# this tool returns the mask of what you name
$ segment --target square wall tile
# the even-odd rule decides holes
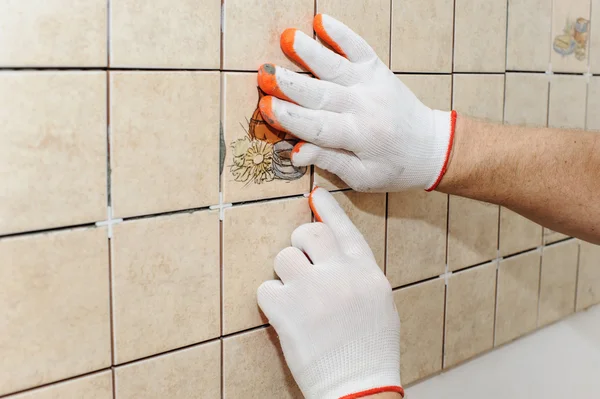
[[[448,282],[446,304],[445,335],[444,368],[451,367],[493,347],[496,273],[496,263],[490,263],[451,275]]]
[[[329,0],[320,0],[315,2],[317,7],[317,13],[322,13],[327,14],[341,21],[367,41],[384,63],[389,66],[390,48],[390,25],[391,21],[390,12],[391,6],[390,4],[391,0],[371,0],[367,2],[361,1]]]
[[[422,103],[433,109],[437,109],[445,111],[451,111],[452,75],[427,75],[405,74],[397,74],[398,78],[411,90]]]
[[[600,73],[600,28],[597,28],[596,25],[600,19],[600,0],[591,0],[591,21],[594,21],[594,26],[591,30],[590,35],[590,55],[589,60],[590,68],[590,72],[596,74]]]
[[[553,0],[552,23],[552,47],[551,58],[552,70],[555,72],[587,72],[589,57],[589,38],[591,25],[590,20],[590,11],[591,5],[590,0]]]
[[[0,72],[0,160],[0,175],[2,179],[3,193],[0,197],[0,234],[4,234],[89,223],[106,219],[106,74],[102,72]]]
[[[257,289],[264,281],[277,278],[274,272],[274,258],[283,249],[291,245],[291,234],[299,225],[311,222],[311,214],[306,197],[231,207],[224,210],[223,232],[223,334],[228,334],[264,324],[268,321],[259,309],[256,297]]]
[[[475,74],[471,75],[465,74],[455,74],[453,85],[453,103],[452,108],[456,110],[460,113],[464,113],[472,117],[483,119],[495,122],[502,122],[503,118],[504,98],[504,75],[499,75]]]
[[[112,240],[112,258],[114,341],[115,363],[121,363],[192,344],[218,336],[220,331],[220,284],[219,225],[218,212],[202,211],[189,214],[188,213],[129,221],[115,225]]]
[[[401,378],[404,385],[411,383],[440,371],[442,367],[442,360],[444,325],[445,285],[443,278],[430,281],[394,291],[393,296],[401,320],[401,337],[400,341],[401,351]]]
[[[588,85],[587,108],[586,130],[600,131],[600,112],[597,111],[600,110],[600,76],[592,76]],[[600,14],[598,19],[600,21]],[[599,7],[600,9],[600,2]]]
[[[449,270],[453,271],[493,259],[497,256],[499,207],[494,205],[461,197],[450,195],[449,200],[448,245],[447,261]]]
[[[110,7],[111,20],[110,35],[110,62],[113,67],[185,68],[220,68],[220,44],[221,2],[213,0],[179,0],[175,2],[168,0],[154,0],[150,2],[139,0],[111,0]]]
[[[222,188],[225,202],[235,202],[308,193],[310,189],[310,167],[294,167],[291,163],[291,151],[297,139],[293,136],[271,128],[264,122],[258,108],[258,102],[263,95],[257,86],[257,73],[223,73],[223,130],[225,146],[225,159],[221,177]]]
[[[22,236],[0,240],[0,313],[2,317],[2,332],[0,336],[0,352],[3,360],[0,366],[0,395],[29,388],[100,369],[109,366],[111,361],[109,299],[109,264],[107,231],[103,228],[90,228]]]
[[[548,124],[549,127],[557,128],[584,129],[586,116],[586,89],[587,83],[583,76],[554,75],[551,80],[550,85],[549,113]]]
[[[25,393],[9,396],[8,399],[74,399],[78,398],[93,399],[113,399],[112,390],[112,371],[102,372],[74,379],[25,392]]]
[[[499,248],[501,256],[505,256],[541,246],[542,241],[542,227],[517,213],[501,206],[500,212]]]
[[[455,0],[454,52],[454,72],[503,72],[505,68],[507,1]]]
[[[223,65],[224,69],[256,71],[261,64],[268,62],[276,64],[289,69],[300,70],[293,62],[286,58],[280,48],[280,35],[286,29],[292,27],[303,31],[311,37],[313,33],[312,24],[315,7],[315,0],[299,0],[291,2],[284,2],[273,0],[228,0],[223,3]]]
[[[287,366],[279,344],[279,340],[275,331],[271,326],[236,335],[223,339],[223,399],[252,398],[302,399],[303,397]]]
[[[550,59],[550,50],[552,7],[552,0],[508,0],[507,46],[506,67],[509,70],[532,71],[544,71],[548,70]]]
[[[505,259],[500,262],[498,272],[497,299],[495,345],[501,345],[534,330],[537,323],[538,300],[540,276],[540,252],[536,250]]]
[[[220,111],[219,107],[220,85],[218,72],[110,72],[111,114],[111,165],[112,207],[117,217],[140,215],[200,207],[218,203],[219,143],[219,131]]]
[[[508,124],[545,127],[547,123],[548,109],[549,81],[547,75],[543,74],[523,73],[506,73],[506,80],[504,114],[504,122]]]
[[[446,240],[448,195],[437,192],[428,193],[423,190],[394,193],[388,193],[387,246],[386,274],[392,286],[396,287],[443,274],[445,270],[446,256]]]
[[[92,0],[75,2],[68,0],[20,0],[18,1],[3,1],[0,22],[3,33],[0,37],[0,67],[99,67],[107,65],[107,0]]]
[[[179,399],[197,398],[202,399],[217,399],[221,397],[220,375],[221,365],[221,342],[218,340],[136,362],[115,368],[115,388],[116,398],[123,399],[160,399],[164,398]]]
[[[392,71],[418,72],[452,72],[452,56],[454,12],[454,0],[446,0],[396,1],[392,1],[393,24],[391,45],[392,49]]]
[[[372,251],[376,261],[380,268],[384,270],[385,261],[386,233],[386,193],[361,193],[353,191],[345,191],[332,194],[333,195],[352,222],[358,229],[364,237]]]
[[[568,238],[568,236],[564,234],[557,232],[554,231],[547,228],[543,228],[543,242],[544,244],[548,244],[556,242]]]
[[[314,184],[318,186],[326,189],[329,191],[338,190],[348,188],[348,185],[340,178],[336,175],[323,169],[319,168],[315,166],[313,176]]]
[[[558,320],[574,312],[575,304],[576,286],[578,262],[578,253],[579,245],[577,240],[570,240],[570,241],[549,246],[544,248],[542,254],[542,259],[540,289],[540,300],[538,322],[538,326],[543,326]]]
[[[600,303],[600,246],[581,241],[580,243],[579,264],[576,307],[578,311],[599,303]]]

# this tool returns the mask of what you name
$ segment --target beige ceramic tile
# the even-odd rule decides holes
[[[392,70],[396,71],[417,72],[452,72],[452,42],[454,15],[454,0],[423,0],[421,1],[392,1],[393,22],[392,39]]]
[[[448,242],[448,250],[447,259],[449,270],[455,270],[487,261],[496,257],[497,253],[499,206],[451,195],[449,201]]]
[[[98,67],[107,65],[107,0],[72,1],[68,0],[19,0],[17,1],[3,1],[0,16],[0,24],[3,33],[0,37],[0,67]]]
[[[364,237],[371,249],[380,268],[384,270],[385,257],[386,213],[386,197],[385,193],[361,193],[353,191],[345,191],[332,194],[348,216]]]
[[[322,169],[315,166],[313,176],[314,184],[318,186],[326,189],[329,191],[338,190],[348,188],[348,185],[336,175],[332,173]]]
[[[578,241],[574,240],[569,240],[568,242],[556,244],[551,246],[545,247],[542,254],[542,265],[540,287],[540,301],[538,321],[538,326],[543,326],[558,320],[574,312],[575,302],[578,259]]]
[[[113,399],[112,392],[112,374],[110,370],[70,380],[36,389],[20,394],[9,396],[6,399],[78,399],[82,398],[89,399]]]
[[[505,68],[506,38],[506,23],[507,1],[455,0],[454,54],[454,71],[461,72],[503,72]],[[427,21],[422,22],[427,26]]]
[[[255,73],[224,73],[223,78],[223,123],[226,152],[222,178],[224,201],[229,202],[237,202],[265,198],[278,197],[306,193],[310,191],[310,169],[305,167],[297,168],[292,165],[290,160],[291,150],[296,141],[294,137],[268,127],[263,120],[258,108],[259,94]]]
[[[218,336],[220,329],[220,311],[219,228],[218,212],[202,211],[124,222],[115,226],[112,241],[113,312],[114,316],[115,362],[121,363],[195,343]]]
[[[593,305],[600,303],[600,246],[585,242],[581,242],[580,245],[577,296],[577,311],[581,310]]]
[[[4,72],[0,74],[0,157],[0,172],[4,194],[0,196],[0,234],[11,233],[87,223],[106,219],[106,76],[104,72]]]
[[[219,143],[219,99],[220,85],[218,72],[113,72],[110,79],[111,107],[111,166],[112,204],[115,215],[119,217],[155,213],[200,207],[218,203]]]
[[[547,125],[547,115],[549,88],[549,82],[546,74],[521,73],[506,73],[506,84],[504,114],[504,122],[508,124],[519,125],[538,126],[542,127]]]
[[[542,227],[515,212],[501,206],[500,211],[500,216],[499,247],[501,256],[505,256],[541,246],[542,240]]]
[[[394,298],[401,322],[401,337],[400,341],[401,351],[401,378],[404,385],[426,377],[442,369],[442,357],[444,325],[445,284],[443,278],[430,281],[394,291]]]
[[[223,340],[223,394],[224,399],[254,398],[302,399],[303,397],[292,376],[285,362],[283,354],[279,345],[279,340],[275,331],[272,327],[267,327],[229,337]]]
[[[491,263],[486,265],[476,267],[450,276],[447,288],[447,294],[445,328],[444,368],[448,368],[472,357],[493,347],[496,271],[496,263]]]
[[[552,243],[568,238],[568,236],[564,234],[545,228],[543,228],[543,242],[544,244],[548,244]]]
[[[175,399],[186,399],[190,398],[207,399],[217,399],[221,397],[220,377],[221,361],[221,342],[219,340],[173,352],[115,368],[115,391],[117,399],[160,399],[164,398]]]
[[[417,97],[424,104],[431,108],[447,111],[451,110],[452,75],[432,75],[400,74],[398,76],[401,80]]]
[[[443,274],[445,270],[446,256],[447,195],[436,192],[428,193],[420,189],[420,191],[408,191],[400,193],[390,193],[388,197],[387,248],[386,274],[392,286],[396,287]]]
[[[288,60],[282,52],[279,45],[281,33],[286,29],[292,27],[304,31],[307,35],[312,35],[312,24],[315,5],[314,0],[301,0],[290,2],[284,2],[273,0],[230,0],[224,2],[223,63],[225,69],[242,70],[252,70],[256,71],[261,64],[269,62],[288,68],[300,70],[292,61]]]
[[[108,242],[106,229],[94,228],[62,231],[53,233],[30,235],[0,240],[0,313],[2,317],[2,332],[0,336],[0,351],[2,358],[0,365],[0,395],[32,387],[100,369],[110,365],[109,276]]]
[[[597,111],[600,110],[600,76],[595,76],[590,79],[590,83],[588,85],[587,113],[586,128],[587,130],[600,131],[600,112]]]
[[[385,64],[389,66],[390,38],[390,0],[353,1],[349,2],[344,0],[320,0],[316,2],[317,6],[317,13],[322,13],[327,14],[341,21],[366,40]]]
[[[501,345],[535,329],[537,321],[538,301],[540,274],[540,252],[536,250],[502,260],[499,265],[498,274],[497,299],[495,345]]]
[[[148,2],[141,0],[111,0],[110,7],[111,20],[110,35],[110,62],[113,67],[189,68],[220,68],[220,36],[221,2],[212,0],[180,0],[176,2],[168,0],[155,0]]]
[[[531,71],[544,71],[548,70],[550,58],[550,52],[552,0],[508,0],[507,48],[506,61],[506,68],[510,70]]]
[[[586,110],[586,79],[582,76],[566,76],[554,75],[550,83],[549,117],[548,122],[549,127],[562,128],[574,128],[583,129],[585,126]]]
[[[591,30],[590,43],[590,57],[589,55],[590,72],[596,74],[600,73],[600,29],[596,25],[600,19],[600,0],[591,0],[591,21],[594,21],[593,27],[591,23],[590,25]]]
[[[589,44],[591,24],[590,17],[590,0],[553,0],[552,23],[552,45],[551,58],[552,70],[555,72],[586,72],[589,58]]]
[[[469,75],[461,74],[455,74],[453,85],[453,109],[457,110],[459,114],[463,113],[473,117],[501,123],[503,119],[504,95],[504,75],[494,74],[496,75],[480,74]]]
[[[273,268],[274,258],[281,250],[290,245],[291,234],[299,225],[311,222],[311,215],[306,198],[296,198],[296,199],[280,200],[240,206],[225,209],[223,225],[223,333],[227,334],[264,324],[267,320],[260,311],[256,299],[256,292],[261,283],[267,280],[276,278]]]

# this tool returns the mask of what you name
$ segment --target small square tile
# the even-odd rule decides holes
[[[508,124],[544,127],[547,123],[548,112],[548,107],[549,83],[547,75],[543,74],[523,73],[506,73],[506,80],[505,101],[504,112],[504,122]]]
[[[210,342],[115,368],[115,388],[116,398],[123,399],[160,399],[164,398],[179,399],[197,398],[202,399],[217,399],[221,397],[220,377],[221,363],[221,341]]]
[[[510,70],[531,71],[544,71],[548,70],[550,59],[550,44],[552,9],[552,0],[508,0],[508,9],[507,40],[506,68]]]
[[[397,74],[398,78],[411,90],[422,103],[431,108],[446,111],[451,111],[451,106],[452,80],[452,75],[427,75],[405,74]]]
[[[400,341],[401,351],[401,378],[404,385],[426,377],[440,371],[442,367],[442,358],[444,327],[445,286],[443,278],[407,287],[393,292],[395,303],[401,320],[401,337]]]
[[[542,254],[542,259],[540,287],[540,301],[538,322],[538,326],[543,326],[558,320],[574,312],[575,302],[578,259],[578,243],[575,239],[564,243],[555,244],[544,248]]]
[[[103,228],[90,228],[22,236],[0,240],[0,311],[3,327],[0,336],[0,352],[3,360],[0,364],[0,395],[44,384],[107,367],[111,361],[109,301],[109,264],[107,231]]]
[[[390,24],[391,20],[390,13],[390,0],[372,0],[367,3],[363,2],[350,2],[343,0],[320,0],[315,2],[317,7],[317,13],[322,13],[327,14],[341,21],[368,42],[383,62],[389,66],[390,48]]]
[[[543,228],[543,242],[544,244],[548,244],[556,242],[568,238],[568,236],[564,234],[557,232],[554,231],[547,228]]]
[[[447,262],[449,270],[453,271],[487,261],[496,257],[497,251],[499,206],[451,195],[449,199],[448,246]]]
[[[501,206],[500,211],[500,216],[499,247],[501,257],[520,252],[540,246],[542,242],[542,227],[517,213]]]
[[[89,223],[106,218],[106,74],[102,72],[0,72],[0,136],[0,173],[4,194],[0,196],[0,234],[4,234]]]
[[[495,262],[451,275],[448,282],[446,305],[444,369],[450,367],[492,348],[493,344],[496,273]]]
[[[600,131],[600,112],[597,111],[600,110],[600,76],[593,76],[590,80],[588,87],[587,110],[586,130]],[[598,4],[599,8],[600,8],[600,3]],[[600,14],[598,19],[600,21]]]
[[[577,311],[584,309],[596,304],[600,303],[600,246],[581,241],[580,243],[579,264],[577,292]]]
[[[454,0],[423,0],[421,1],[392,1],[393,25],[391,46],[392,50],[392,71],[418,72],[452,72],[452,61]]]
[[[220,329],[220,314],[219,225],[218,212],[202,211],[189,214],[188,213],[129,221],[115,225],[112,240],[112,258],[114,337],[115,363],[121,363],[192,344],[218,336]]]
[[[110,62],[113,67],[185,68],[220,68],[220,42],[221,2],[212,0],[179,0],[175,3],[169,0],[154,0],[150,2],[139,0],[111,0],[110,7],[111,20],[110,35]]]
[[[600,0],[591,0],[591,21],[594,21],[594,27],[590,33],[590,57],[589,55],[590,72],[596,74],[600,73],[600,30],[595,26],[600,20]]]
[[[279,340],[275,331],[271,326],[236,335],[223,339],[223,394],[225,399],[244,398],[259,398],[302,399],[303,397],[292,376],[287,366],[279,344]]]
[[[548,122],[548,127],[559,128],[571,128],[584,129],[586,116],[586,79],[582,76],[576,76],[554,75],[550,83],[549,115]]]
[[[552,47],[551,58],[552,70],[555,72],[586,72],[589,58],[589,37],[591,25],[590,20],[590,0],[553,0],[552,23]]]
[[[256,73],[223,73],[223,130],[226,154],[221,178],[224,201],[228,203],[308,193],[310,189],[310,168],[304,167],[296,168],[291,163],[291,150],[297,141],[294,136],[272,129],[264,122],[258,108],[259,100],[263,95],[257,86]]]
[[[503,118],[504,98],[504,75],[472,74],[455,74],[453,85],[453,109],[473,117],[495,122],[502,122]]]
[[[324,188],[329,191],[344,189],[348,188],[348,185],[336,175],[323,169],[319,168],[315,166],[313,176],[314,184],[320,187]]]
[[[220,85],[218,72],[110,72],[111,114],[111,178],[113,211],[117,217],[140,215],[201,207],[218,203],[219,143],[219,131],[220,111],[219,107]]]
[[[527,333],[535,329],[537,322],[538,301],[540,274],[540,252],[536,250],[502,260],[499,265],[498,274],[497,299],[495,345],[501,345]]]
[[[422,190],[388,194],[387,249],[386,274],[392,286],[396,287],[443,274],[445,270],[446,256],[446,240],[448,195],[437,192],[427,193]]]
[[[280,36],[285,29],[293,27],[302,31],[309,35],[313,35],[312,24],[315,7],[315,0],[300,0],[292,2],[284,2],[273,0],[229,0],[224,2],[223,13],[224,22],[223,29],[223,68],[231,70],[245,70],[256,71],[261,64],[268,62],[276,64],[289,69],[299,70],[298,66],[284,56],[279,46]]]
[[[112,390],[112,371],[102,372],[70,380],[36,389],[20,394],[7,397],[7,399],[75,399],[79,398],[92,399],[113,399]]]
[[[454,71],[461,72],[503,72],[505,68],[507,1],[455,0],[454,52]]]
[[[223,227],[223,333],[228,334],[264,324],[268,321],[259,309],[256,298],[257,289],[264,281],[276,278],[274,271],[274,258],[283,249],[291,245],[291,234],[300,225],[312,221],[307,199],[303,198],[280,200],[233,207],[225,209]]]
[[[99,67],[107,65],[107,0],[72,1],[68,0],[20,0],[18,1],[4,1],[0,15],[0,24],[3,33],[0,37],[0,67]]]

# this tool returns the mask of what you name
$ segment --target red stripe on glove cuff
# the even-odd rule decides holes
[[[369,390],[347,395],[340,398],[341,399],[354,399],[361,398],[367,396],[385,392],[395,392],[399,393],[404,399],[404,389],[400,386],[386,386],[384,387],[374,388]]]
[[[456,124],[457,114],[454,109],[451,113],[451,120],[449,144],[447,150],[444,163],[439,175],[435,182],[431,187],[426,189],[427,192],[433,191],[438,186],[441,181],[447,170],[450,156],[453,145]]]

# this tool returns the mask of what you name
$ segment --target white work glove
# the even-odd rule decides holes
[[[281,47],[286,55],[312,72],[319,80],[270,64],[261,65],[258,75],[259,87],[271,96],[262,97],[260,108],[263,118],[274,127],[291,133],[307,143],[299,143],[294,149],[292,161],[295,166],[316,165],[337,175],[353,188],[360,191],[395,191],[411,188],[435,189],[445,172],[451,149],[456,113],[433,110],[421,103],[415,96],[388,68],[365,41],[345,25],[329,16],[320,14],[315,17],[314,28],[320,39],[332,47],[336,52],[323,46],[299,30],[288,29],[281,35]]]
[[[399,392],[403,396],[400,379],[400,323],[393,298],[390,284],[378,266],[367,243],[332,196],[325,189],[317,188],[311,193],[309,201],[319,223],[310,223],[298,227],[291,236],[292,246],[281,251],[276,258],[274,268],[280,280],[266,281],[258,288],[258,303],[278,335],[286,361],[298,385],[307,399],[323,399],[356,398],[381,392]]]

